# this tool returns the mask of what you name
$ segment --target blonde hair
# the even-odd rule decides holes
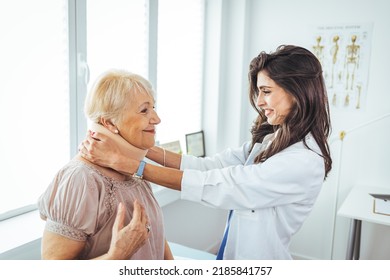
[[[146,93],[154,97],[154,94],[151,83],[141,76],[124,70],[113,69],[103,73],[95,82],[87,96],[85,101],[84,110],[86,117],[91,121],[95,123],[100,123],[101,118],[104,118],[108,120],[121,121],[122,113],[133,96],[138,93]]]

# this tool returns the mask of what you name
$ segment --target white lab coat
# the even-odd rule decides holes
[[[199,158],[183,155],[180,169],[184,171],[182,182],[181,198],[223,209],[234,209],[223,259],[290,259],[289,246],[292,235],[297,232],[311,211],[322,186],[325,172],[323,159],[319,148],[313,137],[309,134],[306,138],[306,142],[312,150],[306,148],[302,141],[294,144],[268,159],[264,163],[254,164],[254,158],[273,140],[273,135],[267,136],[261,144],[257,144],[249,155],[250,142],[246,142],[242,147],[235,149],[229,149],[210,158]]]

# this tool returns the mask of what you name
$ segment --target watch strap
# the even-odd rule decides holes
[[[142,179],[143,178],[143,174],[146,163],[145,161],[140,161],[140,163],[136,173],[133,174],[133,177],[138,179]]]

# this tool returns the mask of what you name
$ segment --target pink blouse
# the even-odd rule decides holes
[[[78,258],[83,259],[91,259],[107,253],[110,245],[112,230],[119,202],[123,202],[127,210],[125,221],[125,226],[131,221],[133,210],[133,201],[138,200],[145,208],[151,228],[149,238],[146,242],[131,258],[139,260],[148,259],[164,259],[164,252],[165,238],[162,212],[153,194],[150,184],[143,180],[131,179],[127,181],[118,181],[104,175],[92,166],[77,159],[73,159],[59,171],[47,189],[40,197],[38,201],[38,208],[42,217],[46,219],[45,230],[55,233],[76,241],[86,241],[86,246]]]

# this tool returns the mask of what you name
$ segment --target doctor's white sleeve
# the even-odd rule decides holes
[[[181,170],[188,169],[194,169],[204,171],[214,169],[218,169],[226,167],[240,164],[244,164],[247,158],[251,144],[249,140],[248,142],[244,143],[241,147],[233,149],[231,148],[226,149],[220,153],[217,154],[212,157],[200,158],[189,155],[182,155],[182,159],[180,168]]]
[[[322,157],[310,150],[306,149],[291,149],[287,149],[270,158],[263,163],[258,164],[246,165],[242,164],[204,171],[189,169],[185,166],[183,175],[181,197],[184,199],[223,209],[257,209],[278,206],[293,203],[312,203],[312,198],[317,196],[323,183],[324,175],[324,162]]]

